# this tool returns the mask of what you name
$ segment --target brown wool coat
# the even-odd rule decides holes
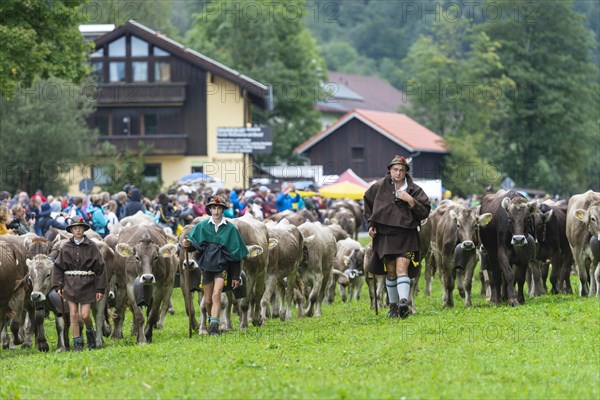
[[[407,240],[401,236],[408,234],[416,236],[409,239],[417,246],[414,250],[418,251],[418,237],[417,229],[420,225],[420,222],[428,217],[431,208],[429,199],[421,187],[415,184],[411,176],[407,174],[407,193],[413,197],[415,204],[412,210],[405,201],[394,202],[394,188],[389,170],[384,178],[380,179],[365,192],[364,199],[364,217],[369,227],[375,226],[379,234],[384,233],[397,235],[399,243]],[[378,249],[376,237],[374,241],[374,254],[367,268],[369,272],[376,274],[385,274],[383,263],[380,258],[384,255]],[[405,228],[395,230],[394,228]],[[410,268],[408,273],[412,272]]]
[[[84,304],[92,303],[96,301],[96,293],[104,293],[107,286],[107,280],[105,264],[103,259],[96,245],[84,236],[84,241],[77,246],[72,238],[65,243],[55,263],[55,267],[53,271],[53,287],[58,288],[62,285],[65,298],[70,301],[77,303]],[[93,271],[95,275],[73,275],[65,274],[66,271]]]

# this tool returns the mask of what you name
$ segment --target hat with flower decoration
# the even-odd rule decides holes
[[[84,219],[83,218],[79,216],[75,216],[70,219],[70,221],[69,225],[65,228],[67,232],[71,233],[72,228],[77,226],[81,226],[85,228],[84,231],[90,229],[90,225],[86,223]]]
[[[396,155],[388,165],[387,167],[388,171],[390,169],[392,165],[398,164],[403,165],[406,167],[407,171],[410,171],[410,167],[409,164],[411,160],[412,159],[407,159],[404,157],[397,155]]]
[[[227,201],[224,196],[220,195],[216,195],[208,202],[207,207],[209,207],[213,205],[221,206],[226,209],[228,208],[228,204]]]

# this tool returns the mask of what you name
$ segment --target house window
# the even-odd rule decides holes
[[[111,174],[112,170],[112,165],[108,164],[96,164],[92,166],[91,176],[95,184],[99,185],[103,185],[108,184],[112,182],[112,178]]]
[[[131,39],[131,56],[134,57],[147,57],[149,54],[148,47],[148,43],[136,37],[132,36]]]
[[[353,146],[351,150],[352,152],[352,161],[355,162],[360,162],[364,161],[364,147],[360,146]]]
[[[125,80],[125,62],[110,62],[109,65],[110,66],[109,73],[109,78],[110,82],[124,82]]]
[[[165,56],[169,56],[171,55],[167,52],[157,47],[154,47],[153,51],[153,55],[156,56],[164,57]]]
[[[155,65],[155,69],[154,80],[157,82],[166,82],[170,81],[170,63],[168,62],[156,62]]]
[[[97,50],[90,55],[90,58],[96,58],[103,57],[103,54],[104,50],[105,49],[101,48]]]
[[[109,136],[110,134],[110,116],[106,115],[100,115],[96,114],[94,118],[95,126],[98,130],[100,136]]]
[[[155,163],[151,164],[145,164],[144,167],[144,176],[143,180],[146,182],[159,182],[161,179],[161,164],[159,163],[153,164]]]
[[[114,41],[108,45],[108,56],[111,57],[125,57],[126,55],[126,45],[125,38],[124,36]]]
[[[144,132],[145,135],[153,135],[158,133],[157,124],[157,115],[155,114],[144,114],[143,116]]]
[[[136,62],[132,62],[132,73],[133,81],[148,81],[148,63],[144,61],[145,62],[134,61]]]
[[[192,166],[191,168],[191,172],[194,173],[203,173],[203,166]]]
[[[102,82],[103,80],[103,62],[99,61],[101,62],[93,62],[91,65],[91,74],[93,78],[96,82]]]

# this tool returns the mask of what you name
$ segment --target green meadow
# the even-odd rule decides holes
[[[466,309],[456,291],[454,309],[442,308],[440,283],[436,276],[431,297],[424,297],[424,279],[420,284],[421,291],[416,300],[418,313],[405,320],[387,319],[383,309],[377,316],[369,307],[366,285],[360,302],[342,303],[338,294],[334,303],[323,305],[323,317],[296,319],[286,322],[270,319],[263,328],[251,327],[245,332],[233,331],[218,337],[198,336],[188,337],[188,324],[180,289],[174,291],[175,314],[167,316],[164,330],[155,331],[153,343],[139,347],[131,335],[119,341],[108,338],[103,349],[78,353],[56,353],[56,336],[52,319],[45,322],[51,350],[47,354],[33,349],[0,350],[0,399],[60,398],[64,399],[171,398],[255,399],[260,398],[346,398],[537,399],[600,399],[600,298],[581,298],[577,296],[549,295],[538,298],[526,298],[526,305],[514,308],[490,306],[479,294],[479,283],[475,282],[473,307]],[[124,330],[128,333],[132,315],[128,312]],[[572,276],[575,289],[578,281]]]

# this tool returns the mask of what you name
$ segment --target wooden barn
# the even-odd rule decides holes
[[[323,165],[323,174],[338,175],[350,168],[359,176],[367,181],[372,181],[383,177],[386,171],[387,163],[396,155],[412,157],[411,174],[420,185],[431,181],[436,188],[431,190],[432,195],[437,195],[437,186],[441,192],[442,162],[448,151],[444,144],[442,137],[431,131],[404,114],[356,109],[343,116],[326,128],[297,147],[294,152],[307,157],[313,165]]]

